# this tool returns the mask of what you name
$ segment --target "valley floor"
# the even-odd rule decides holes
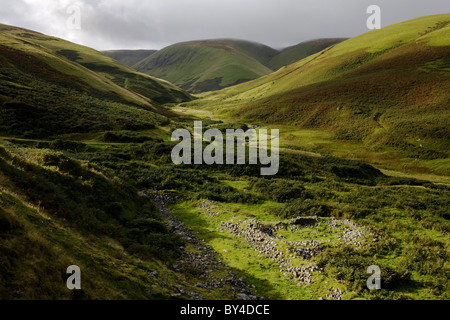
[[[282,124],[278,125],[264,125],[263,129],[280,129],[280,151],[287,152],[319,156],[326,155],[330,155],[342,158],[363,161],[376,167],[391,176],[415,178],[441,183],[450,184],[450,159],[422,160],[407,157],[400,152],[386,149],[378,151],[368,147],[363,142],[355,141],[346,141],[338,139],[332,132],[324,130],[314,129],[303,129],[287,125]],[[183,116],[187,116],[233,123],[226,117],[216,114],[212,111],[204,108],[199,109],[193,108],[188,104],[174,107],[171,109]]]
[[[334,138],[323,132],[299,131],[284,127],[281,134],[288,137],[282,146],[280,174],[271,179],[262,178],[257,169],[250,166],[173,166],[169,154],[174,144],[169,141],[171,128],[193,125],[194,116],[201,116],[207,128],[224,124],[204,117],[206,113],[184,110],[185,114],[169,127],[141,131],[66,135],[46,140],[5,137],[1,139],[0,180],[3,192],[0,196],[0,208],[7,222],[1,235],[0,251],[5,258],[0,266],[0,279],[7,279],[17,265],[30,265],[32,259],[23,253],[20,243],[37,243],[50,252],[62,252],[61,258],[41,261],[42,268],[26,269],[20,271],[43,291],[41,295],[30,294],[18,273],[0,292],[2,298],[73,298],[61,288],[47,287],[41,283],[54,280],[45,270],[57,270],[75,259],[90,275],[101,274],[100,279],[85,281],[84,298],[163,299],[416,299],[449,299],[450,228],[448,213],[450,194],[447,177],[414,172],[401,173],[384,162],[382,172],[363,162],[344,158],[345,152],[339,148],[324,157],[322,151],[333,149]],[[382,290],[368,290],[366,284],[368,277],[367,268],[373,265],[381,267]],[[94,288],[98,280],[107,283],[101,293]],[[73,238],[81,243],[77,252],[71,244]],[[36,209],[19,209],[25,202]],[[44,235],[44,240],[33,239],[38,234]],[[50,225],[40,226],[42,218]]]

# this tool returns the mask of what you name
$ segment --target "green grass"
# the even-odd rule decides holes
[[[348,67],[344,67],[344,64],[354,60],[361,59],[368,54],[374,54],[373,58],[384,53],[394,50],[399,47],[399,43],[403,46],[411,42],[416,39],[422,39],[421,32],[425,32],[428,27],[433,27],[440,22],[449,20],[448,15],[438,15],[418,19],[387,27],[377,31],[367,33],[352,39],[345,41],[312,56],[302,60],[295,64],[268,76],[245,84],[224,90],[213,95],[217,97],[236,97],[236,99],[240,99],[239,93],[243,93],[253,89],[262,88],[266,85],[272,82],[276,84],[264,93],[264,96],[269,96],[283,92],[289,91],[300,86],[304,86],[318,82],[332,79],[344,71],[349,71]],[[448,37],[440,37],[441,33],[445,33],[445,29],[438,29],[424,36],[422,41],[418,41],[421,46],[434,39],[439,39],[440,46],[449,46],[449,42],[445,42]],[[354,68],[360,65],[349,65]]]
[[[112,144],[91,142],[99,137],[75,135],[71,138],[91,139],[84,151],[64,150],[53,150],[54,144],[42,140],[20,139],[2,142],[0,149],[0,251],[2,257],[0,261],[0,279],[4,286],[0,286],[0,298],[6,299],[170,299],[180,288],[198,292],[208,299],[233,298],[232,294],[226,293],[226,288],[222,290],[209,290],[197,288],[195,284],[203,281],[198,274],[174,272],[171,266],[175,260],[169,256],[178,252],[170,243],[173,234],[155,234],[153,230],[140,231],[142,235],[135,238],[136,230],[127,231],[130,222],[139,217],[152,216],[156,222],[162,219],[150,203],[141,207],[143,201],[136,198],[136,190],[127,177],[118,178],[119,172],[102,166],[97,167],[96,160],[90,159],[107,155],[123,154],[137,145],[131,144]],[[66,288],[63,276],[67,267],[73,264],[81,266],[83,291],[74,294]],[[53,162],[56,156],[64,160],[72,169]],[[121,211],[107,209],[113,203],[120,203]],[[109,157],[108,164],[119,164],[123,161]],[[159,273],[159,278],[149,277],[146,273],[155,271]],[[142,240],[151,235],[155,238],[145,245]],[[85,205],[93,196],[96,204]],[[220,277],[225,276],[214,271],[210,276]],[[52,163],[48,162],[49,156],[53,157]],[[74,160],[76,156],[84,160]]]
[[[235,269],[240,271],[250,279],[249,283],[255,285],[259,296],[263,296],[268,299],[293,299],[302,300],[307,299],[307,295],[304,290],[298,288],[296,284],[289,282],[278,270],[277,264],[270,260],[264,258],[247,245],[240,240],[226,233],[217,233],[218,221],[226,221],[229,219],[249,218],[245,212],[233,213],[229,213],[221,214],[220,219],[209,219],[200,214],[202,210],[193,209],[189,202],[173,206],[173,212],[178,218],[189,226],[200,238],[205,239],[208,244],[212,246],[226,264]],[[222,209],[226,212],[227,206]],[[259,213],[255,211],[255,216]]]
[[[197,291],[211,299],[222,299],[229,296],[226,289],[206,290],[195,288],[195,284],[202,281],[194,272],[176,273],[169,267],[174,263],[161,261],[163,254],[145,255],[133,249],[129,236],[100,231],[120,226],[148,210],[142,211],[133,196],[137,190],[169,191],[183,196],[187,200],[172,206],[173,212],[196,236],[212,246],[219,258],[234,271],[256,287],[256,295],[274,299],[318,299],[327,295],[330,288],[340,288],[344,293],[343,299],[369,299],[373,298],[364,288],[354,287],[351,278],[338,279],[340,272],[346,272],[348,266],[339,258],[342,247],[337,240],[342,231],[329,229],[324,219],[315,227],[305,227],[296,231],[280,230],[279,248],[287,253],[286,241],[317,240],[332,252],[309,261],[298,258],[291,259],[294,266],[316,264],[323,260],[327,267],[324,273],[314,273],[314,284],[297,286],[282,274],[275,262],[259,254],[242,239],[218,230],[219,222],[255,219],[266,225],[288,222],[294,216],[280,217],[289,204],[300,205],[294,215],[310,215],[308,207],[291,197],[286,204],[271,200],[280,192],[299,184],[305,188],[316,203],[330,207],[332,216],[348,218],[380,231],[384,240],[377,245],[355,250],[352,268],[364,268],[365,263],[379,263],[398,272],[410,267],[415,282],[388,292],[396,296],[382,295],[381,299],[401,297],[430,299],[444,298],[447,292],[443,282],[440,258],[448,254],[445,245],[448,241],[447,222],[442,216],[448,200],[446,188],[411,180],[385,177],[359,164],[331,157],[324,158],[305,154],[287,153],[283,155],[280,175],[264,192],[256,187],[262,179],[259,175],[247,176],[244,168],[199,167],[194,170],[188,167],[173,167],[167,158],[170,142],[160,139],[139,143],[104,143],[101,133],[64,135],[73,142],[8,138],[2,142],[7,150],[5,161],[0,163],[0,182],[3,194],[0,207],[9,219],[19,215],[24,228],[36,236],[45,237],[43,245],[49,253],[41,263],[51,270],[58,270],[67,263],[74,260],[81,265],[89,277],[98,272],[104,275],[105,286],[96,290],[96,282],[86,284],[86,298],[147,299],[146,290],[152,290],[154,299],[169,298],[178,286]],[[27,278],[47,272],[42,269],[28,267],[35,261],[29,256],[21,253],[23,243],[33,252],[36,244],[22,235],[15,244],[8,240],[0,250],[12,250],[24,260],[10,260],[15,264],[24,264],[14,279],[28,273]],[[46,288],[41,296],[24,291],[20,297],[46,298],[55,296],[72,299],[52,278],[52,271],[45,278],[55,285]],[[336,176],[336,168],[350,168],[359,169],[361,175],[367,170],[376,175],[368,180]],[[221,197],[226,200],[213,204],[213,210],[221,213],[216,217],[207,217],[199,207],[205,194],[209,198]],[[106,217],[103,213],[110,197],[122,203],[122,220],[115,222],[115,216]],[[430,248],[427,258],[437,267],[416,268],[413,263],[420,253],[421,248]],[[320,141],[327,137],[312,131],[300,133]],[[148,279],[145,270],[160,272],[160,280]],[[54,259],[48,262],[54,249],[63,252],[61,260]],[[78,163],[84,171],[68,170],[67,163]],[[54,212],[58,203],[66,212],[64,219]],[[90,195],[96,198],[94,207],[85,205]],[[146,134],[164,135],[164,129],[154,129]],[[59,164],[46,155],[62,154]],[[23,217],[21,203],[32,207]],[[14,280],[13,288],[24,283]],[[190,244],[185,243],[187,250],[195,250]],[[15,160],[8,160],[8,154],[14,155]],[[213,277],[223,277],[220,273],[214,272]],[[22,192],[24,186],[28,186],[28,193]],[[35,188],[37,180],[43,187]],[[15,200],[7,200],[12,193]],[[11,251],[6,251],[5,256],[10,257]],[[124,260],[129,262],[128,266],[122,265]],[[53,191],[53,184],[57,185],[57,191]],[[254,198],[241,198],[244,194]],[[69,204],[74,199],[78,205]],[[166,248],[163,253],[173,252]],[[96,214],[89,213],[95,208]],[[4,269],[0,277],[6,274]],[[98,225],[96,219],[103,223]]]
[[[446,163],[450,143],[446,119],[450,116],[446,107],[450,102],[447,88],[450,84],[448,65],[450,43],[446,35],[450,18],[449,14],[444,14],[420,18],[383,28],[342,42],[271,74],[249,82],[228,88],[199,95],[200,100],[180,105],[186,110],[197,109],[215,119],[244,122],[282,129],[281,140],[285,147],[364,160],[386,169],[420,174],[449,175]]]
[[[40,41],[37,39],[36,43],[52,50],[53,52],[65,57],[105,77],[121,87],[136,94],[142,95],[147,98],[159,103],[172,103],[177,102],[188,101],[192,98],[188,94],[166,81],[136,72],[134,69],[116,61],[112,58],[97,51],[87,47],[76,45],[72,43],[58,39],[52,40],[45,39]],[[56,60],[52,58],[50,62]]]
[[[216,217],[208,217],[203,209],[199,208],[201,201],[188,201],[172,206],[174,214],[208,244],[212,246],[225,262],[236,270],[240,270],[256,287],[258,294],[273,299],[300,299],[305,300],[323,298],[328,293],[328,288],[339,288],[344,292],[343,299],[353,299],[370,298],[370,294],[362,295],[351,289],[353,284],[343,281],[337,281],[327,273],[314,273],[314,284],[298,286],[280,273],[275,262],[264,256],[259,254],[242,239],[218,230],[221,221],[235,222],[250,219],[255,219],[266,224],[273,224],[285,221],[271,214],[267,209],[277,204],[273,202],[265,202],[259,205],[218,203],[212,205],[212,211],[221,213]],[[412,234],[442,243],[448,243],[448,234],[431,230],[420,226],[401,210],[393,209],[380,216],[375,215],[358,221],[363,224],[382,231],[383,237],[387,237],[391,241],[401,243],[404,248],[417,245],[416,241],[411,243],[405,230]],[[328,248],[339,248],[339,236],[342,236],[342,231],[330,229],[325,220],[321,220],[318,225],[311,227],[304,227],[294,232],[287,230],[281,230],[276,233],[285,241],[298,241],[313,240],[318,241]],[[405,257],[398,250],[389,252],[387,255],[364,246],[358,253],[362,255],[367,255],[366,250],[370,250],[369,256],[375,255],[377,262],[371,261],[375,264],[388,265],[393,268],[402,268]],[[416,284],[398,287],[395,292],[411,299],[436,299],[429,287]],[[247,189],[249,182],[245,179],[222,180],[240,191]],[[426,277],[417,272],[412,271],[412,280],[422,283]],[[365,196],[353,194],[352,190],[350,195],[341,192],[342,197],[357,197],[362,200]],[[302,265],[310,263],[300,259],[293,259],[292,265]]]
[[[133,66],[138,70],[165,79],[179,86],[184,89],[194,92],[208,91],[225,87],[244,81],[252,80],[272,72],[273,71],[258,60],[257,54],[261,54],[261,48],[256,44],[246,43],[233,40],[219,40],[215,41],[203,41],[183,43],[174,45],[161,50]],[[264,50],[268,51],[268,54],[272,54],[274,50],[265,46]],[[250,50],[254,51],[253,56],[249,54]],[[259,51],[254,48],[251,46],[255,46]]]
[[[194,41],[172,45],[157,52],[133,66],[137,70],[165,79],[191,92],[196,93],[220,89],[251,80],[267,75],[280,68],[318,52],[340,41],[336,39],[313,40],[296,46],[287,48],[280,52],[264,45],[247,41],[222,39],[218,40]]]
[[[105,238],[86,238],[80,235],[75,231],[61,226],[55,221],[44,215],[40,208],[32,207],[12,195],[2,191],[0,195],[0,209],[2,216],[13,220],[15,229],[10,230],[11,234],[3,233],[0,248],[3,257],[0,275],[3,284],[0,291],[0,296],[4,299],[37,299],[41,300],[54,299],[94,299],[98,297],[105,299],[147,299],[144,288],[150,288],[162,298],[168,292],[162,287],[156,290],[153,285],[157,286],[152,280],[145,276],[137,274],[132,274],[133,269],[142,263],[135,259],[128,257],[121,246]],[[74,264],[80,266],[82,273],[82,291],[75,293],[67,290],[63,275],[68,266]],[[161,270],[157,263],[148,261],[144,263],[148,270]],[[123,266],[124,261],[129,262],[130,266]]]

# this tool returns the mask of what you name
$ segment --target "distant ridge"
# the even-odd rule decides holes
[[[326,48],[343,40],[344,39],[327,39],[310,41],[279,51],[259,43],[241,40],[227,39],[219,39],[215,40],[202,40],[179,43],[165,48],[147,57],[133,66],[137,70],[169,81],[188,91],[195,93],[216,90],[252,80],[271,73],[281,67],[292,63]]]
[[[110,50],[108,51],[102,51],[102,53],[126,65],[131,67],[148,57],[154,53],[158,51],[156,50]]]
[[[288,47],[282,50],[274,57],[269,61],[268,65],[271,69],[275,71],[284,66],[286,66],[303,59],[307,57],[323,50],[331,46],[341,42],[348,39],[344,38],[334,38],[330,39],[320,39],[302,42],[300,44]]]

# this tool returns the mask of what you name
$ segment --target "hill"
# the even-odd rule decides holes
[[[158,51],[156,50],[110,50],[108,51],[102,51],[102,53],[110,57],[115,60],[120,62],[130,67],[133,67],[134,65],[148,57],[154,53]]]
[[[164,80],[157,79],[137,72],[92,49],[28,30],[4,25],[0,25],[0,111],[2,116],[0,120],[0,131],[4,134],[17,134],[37,136],[45,136],[52,134],[75,132],[88,132],[115,129],[148,128],[168,121],[167,116],[171,114],[161,107],[159,103],[190,101],[190,95]]]
[[[342,141],[359,141],[378,150],[401,151],[410,158],[425,160],[447,159],[450,144],[448,126],[450,98],[450,37],[450,13],[415,19],[370,32],[338,44],[262,78],[216,92],[204,95],[204,101],[194,105],[208,107],[234,119],[270,124],[288,124],[300,129],[318,129],[333,133],[336,138]]]
[[[282,66],[290,64],[340,41],[342,39],[329,39],[309,41],[305,43],[278,51],[262,44],[240,40],[220,39],[186,42],[173,45],[155,53],[134,65],[135,69],[148,74],[168,80],[190,92],[196,93],[217,90],[237,84],[256,79],[277,70]]]
[[[138,63],[134,68],[142,72],[165,79],[193,93],[220,89],[232,85],[255,79],[261,76],[269,74],[273,71],[264,65],[276,51],[268,47],[259,44],[235,40],[204,40],[177,44],[163,49]]]
[[[335,39],[320,39],[303,42],[299,44],[294,46],[288,47],[282,50],[274,57],[270,61],[268,65],[272,70],[276,71],[283,66],[287,66],[323,50],[347,39],[337,38]]]

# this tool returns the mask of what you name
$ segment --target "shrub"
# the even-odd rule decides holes
[[[294,200],[285,204],[283,208],[273,208],[271,212],[283,219],[299,217],[300,216],[314,216],[327,217],[331,216],[332,208],[328,205],[315,200],[308,199],[304,200]]]
[[[249,193],[240,192],[229,186],[215,183],[213,184],[208,184],[205,189],[205,190],[199,193],[198,198],[206,198],[215,201],[227,202],[240,203],[257,203],[261,200]]]
[[[254,189],[261,194],[275,201],[280,202],[287,202],[293,199],[303,199],[312,198],[311,194],[297,181],[293,182],[284,180],[259,179],[254,185]]]
[[[0,237],[4,237],[8,234],[14,234],[20,232],[23,228],[21,224],[17,221],[17,219],[12,216],[8,213],[4,211],[0,208]]]
[[[80,152],[84,151],[86,149],[86,145],[83,143],[73,141],[69,141],[63,140],[58,139],[51,142],[49,146],[50,149],[60,150],[64,151],[67,150],[73,151]]]
[[[61,172],[64,172],[74,176],[80,176],[83,174],[83,170],[78,162],[71,159],[61,154],[55,154],[51,153],[53,154],[45,154],[42,161],[43,165],[50,166],[54,166],[58,167]]]
[[[367,272],[367,268],[372,265],[378,265],[381,270],[381,281],[383,289],[394,289],[395,287],[411,285],[411,275],[407,269],[395,270],[391,267],[380,263],[376,261],[371,257],[362,254],[357,252],[351,247],[339,247],[332,249],[328,249],[318,256],[318,266],[324,269],[325,273],[329,276],[338,280],[345,281],[353,291],[359,292],[363,290],[368,290],[366,284],[367,280],[370,276]]]
[[[141,134],[135,132],[127,131],[122,131],[120,132],[107,132],[103,134],[102,140],[105,142],[127,143],[142,143],[148,141],[154,140],[154,138]]]
[[[375,185],[375,179],[384,176],[379,170],[375,168],[368,164],[362,163],[359,163],[351,165],[336,165],[332,166],[331,171],[334,174],[345,181],[358,184]]]

